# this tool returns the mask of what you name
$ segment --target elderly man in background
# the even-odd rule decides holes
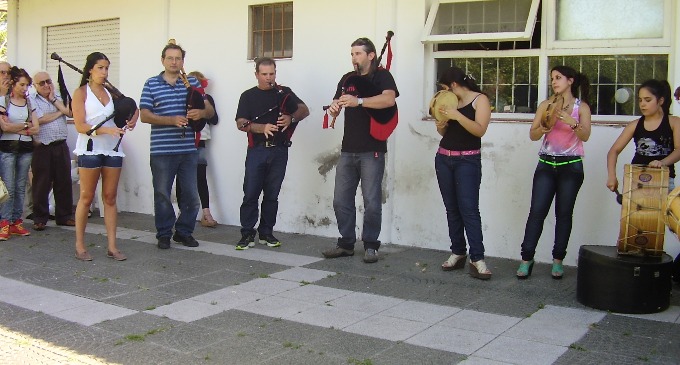
[[[55,220],[57,225],[68,226],[76,226],[73,217],[73,199],[71,173],[71,155],[66,141],[68,133],[66,117],[71,117],[72,113],[69,107],[64,104],[60,96],[55,93],[55,85],[47,72],[42,71],[35,74],[33,81],[37,92],[32,102],[39,119],[40,129],[36,137],[38,143],[35,147],[31,166],[33,174],[32,186],[34,230],[41,231],[45,229],[49,216],[49,195],[51,188],[54,192],[55,206]]]

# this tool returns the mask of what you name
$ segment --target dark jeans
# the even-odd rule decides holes
[[[378,238],[381,230],[382,216],[382,183],[385,165],[385,153],[379,152],[351,153],[342,151],[336,170],[334,197],[333,204],[339,231],[341,236],[338,240],[338,246],[347,249],[353,249],[356,241],[356,212],[355,199],[358,186],[360,181],[365,208],[362,235],[364,243],[364,249],[379,249],[380,245]]]
[[[479,194],[482,173],[481,164],[481,155],[457,156],[448,156],[437,154],[435,158],[435,169],[440,190],[446,211],[451,243],[450,248],[453,254],[460,255],[466,254],[466,237],[470,247],[469,252],[471,261],[484,260],[484,248],[480,214],[479,209]]]
[[[32,187],[33,207],[33,219],[34,223],[47,223],[49,216],[49,193],[51,189],[54,191],[55,207],[55,219],[57,223],[64,223],[68,220],[73,218],[73,199],[71,173],[70,152],[68,146],[65,141],[61,141],[46,145],[41,144],[34,149],[31,166],[33,173]]]
[[[188,153],[186,154],[160,155],[150,155],[150,162],[154,192],[154,203],[155,223],[157,232],[156,237],[171,237],[173,225],[176,232],[182,236],[188,236],[193,233],[200,205],[196,185],[197,179],[196,175],[197,167],[198,153]],[[179,205],[180,215],[176,217],[171,198],[172,186],[176,175],[178,183],[182,186],[181,201]]]
[[[553,166],[539,161],[534,176],[530,211],[521,248],[522,260],[529,261],[534,258],[536,246],[542,233],[544,221],[549,211],[554,197],[555,203],[555,214],[556,218],[554,246],[552,252],[553,258],[560,260],[564,259],[572,227],[573,212],[577,196],[584,179],[583,162],[578,162],[557,166]]]
[[[258,205],[260,194],[262,197],[260,221],[257,231],[261,235],[272,234],[278,209],[278,198],[285,175],[288,158],[288,148],[281,146],[272,147],[256,146],[248,149],[245,164],[245,174],[243,187],[244,195],[243,202],[240,208],[241,234],[255,234],[254,227],[258,220]]]

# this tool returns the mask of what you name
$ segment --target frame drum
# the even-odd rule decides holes
[[[680,237],[680,187],[677,187],[669,194],[667,199],[666,208],[665,222],[669,229],[679,237]]]
[[[664,219],[668,192],[669,176],[669,171],[667,167],[657,168],[648,167],[644,165],[636,165],[626,164],[624,168],[624,178],[620,232],[617,247],[618,253],[623,255],[652,256],[659,256],[663,254],[663,249],[665,229],[665,223]]]
[[[457,108],[458,103],[458,99],[456,95],[452,92],[448,90],[439,90],[433,97],[430,102],[429,112],[437,121],[441,123],[445,123],[452,118],[442,113],[440,109],[444,107],[450,107]]]

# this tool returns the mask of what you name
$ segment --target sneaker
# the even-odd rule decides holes
[[[0,222],[0,241],[5,241],[9,239],[10,235],[10,230],[9,221],[7,220],[3,220],[1,221]]]
[[[242,236],[241,240],[237,243],[236,248],[236,250],[246,250],[251,247],[254,247],[255,243],[254,241],[255,237],[254,234],[242,234]]]
[[[281,246],[281,242],[275,237],[271,234],[267,234],[269,235],[260,235],[259,238],[259,243],[264,245],[265,244],[269,247],[279,247]]]
[[[171,237],[159,237],[158,240],[157,247],[160,249],[168,249],[171,247],[170,238]]]
[[[173,240],[177,242],[181,243],[185,246],[190,247],[198,247],[199,245],[198,241],[191,235],[185,236],[179,234],[179,233],[175,232],[173,236]]]
[[[326,258],[336,258],[340,257],[353,256],[354,254],[354,250],[352,249],[345,249],[339,246],[334,247],[336,248],[329,249],[322,252],[322,255]]]
[[[378,250],[369,248],[365,250],[365,255],[364,253],[363,261],[366,263],[374,263],[378,261]]]
[[[13,223],[11,224],[9,230],[10,234],[14,235],[23,236],[28,236],[31,234],[30,231],[23,227],[23,223],[22,219],[18,219]]]

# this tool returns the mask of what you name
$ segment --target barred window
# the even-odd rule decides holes
[[[293,2],[283,2],[285,3],[263,4],[250,6],[250,33],[251,37],[250,44],[249,59],[254,59],[259,57],[288,58],[292,57],[293,53]]]
[[[559,56],[549,57],[549,68],[559,65],[567,65],[582,73],[588,77],[590,84],[590,101],[592,115],[640,115],[639,106],[637,102],[636,89],[641,83],[649,79],[659,79],[664,80],[668,79],[668,55],[586,55],[582,56]]]

